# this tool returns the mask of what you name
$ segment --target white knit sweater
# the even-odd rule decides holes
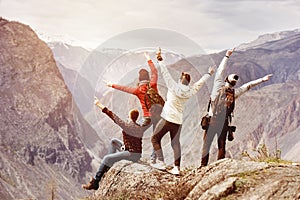
[[[168,89],[167,96],[167,100],[165,103],[161,116],[163,118],[167,121],[177,124],[182,124],[183,120],[183,114],[184,106],[187,100],[197,93],[206,81],[210,76],[209,74],[206,74],[202,76],[202,78],[192,85],[190,86],[185,85],[179,82],[175,82],[171,76],[168,70],[163,61],[160,61],[159,63],[162,75]]]

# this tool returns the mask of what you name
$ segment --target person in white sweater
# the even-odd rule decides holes
[[[214,72],[214,68],[210,67],[207,74],[204,74],[201,79],[196,82],[192,85],[189,85],[191,78],[189,74],[185,72],[182,72],[179,82],[174,81],[169,72],[163,61],[159,52],[157,56],[162,75],[166,85],[168,89],[166,101],[161,114],[161,118],[156,127],[152,136],[151,140],[155,151],[157,155],[157,162],[150,165],[154,167],[165,171],[166,167],[164,160],[163,153],[161,147],[161,139],[166,133],[170,132],[171,141],[171,145],[174,153],[174,166],[170,173],[178,175],[180,171],[181,151],[180,140],[179,142],[181,126],[183,122],[183,114],[184,106],[188,99],[197,93],[203,85]]]
[[[233,140],[232,129],[230,125],[231,120],[231,116],[234,110],[235,102],[236,99],[252,88],[261,83],[269,80],[272,75],[273,74],[269,74],[263,77],[253,81],[247,83],[236,89],[233,88],[238,80],[239,76],[235,74],[231,74],[226,77],[225,82],[223,78],[224,70],[226,66],[228,60],[234,50],[233,49],[227,51],[225,56],[221,62],[219,66],[215,75],[214,83],[210,99],[210,102],[208,110],[208,114],[210,121],[208,128],[204,130],[203,143],[202,153],[201,166],[205,166],[208,164],[209,156],[209,150],[213,140],[216,133],[218,137],[218,159],[225,158],[225,148],[227,135],[230,141]]]

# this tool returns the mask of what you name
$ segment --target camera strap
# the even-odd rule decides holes
[[[209,111],[211,103],[211,97],[209,100],[208,108],[207,109],[208,114],[209,112]]]

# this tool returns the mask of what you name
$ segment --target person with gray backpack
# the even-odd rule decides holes
[[[225,67],[229,58],[235,49],[227,50],[225,57],[222,60],[218,68],[215,76],[214,83],[210,98],[208,109],[208,113],[203,117],[201,121],[201,125],[204,130],[202,151],[201,166],[205,166],[208,164],[210,147],[212,143],[214,136],[217,135],[218,151],[218,160],[224,158],[225,158],[225,148],[227,136],[229,141],[231,141],[234,139],[233,134],[235,131],[235,126],[230,125],[235,105],[235,100],[249,90],[259,84],[269,80],[272,75],[273,74],[269,74],[263,77],[253,81],[247,83],[236,89],[233,88],[240,77],[236,74],[231,74],[226,77],[224,82],[223,76]]]

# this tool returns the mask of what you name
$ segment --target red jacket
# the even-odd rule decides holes
[[[151,114],[147,109],[147,108],[145,104],[145,94],[148,88],[148,83],[150,83],[150,86],[156,90],[158,93],[157,85],[158,77],[158,73],[157,69],[151,60],[150,61],[149,59],[148,64],[151,70],[150,74],[151,72],[150,82],[148,81],[141,81],[138,86],[138,87],[133,88],[133,87],[124,86],[115,84],[112,85],[112,87],[121,91],[131,94],[136,95],[140,102],[143,112],[143,116],[146,117],[150,117],[151,115]]]

